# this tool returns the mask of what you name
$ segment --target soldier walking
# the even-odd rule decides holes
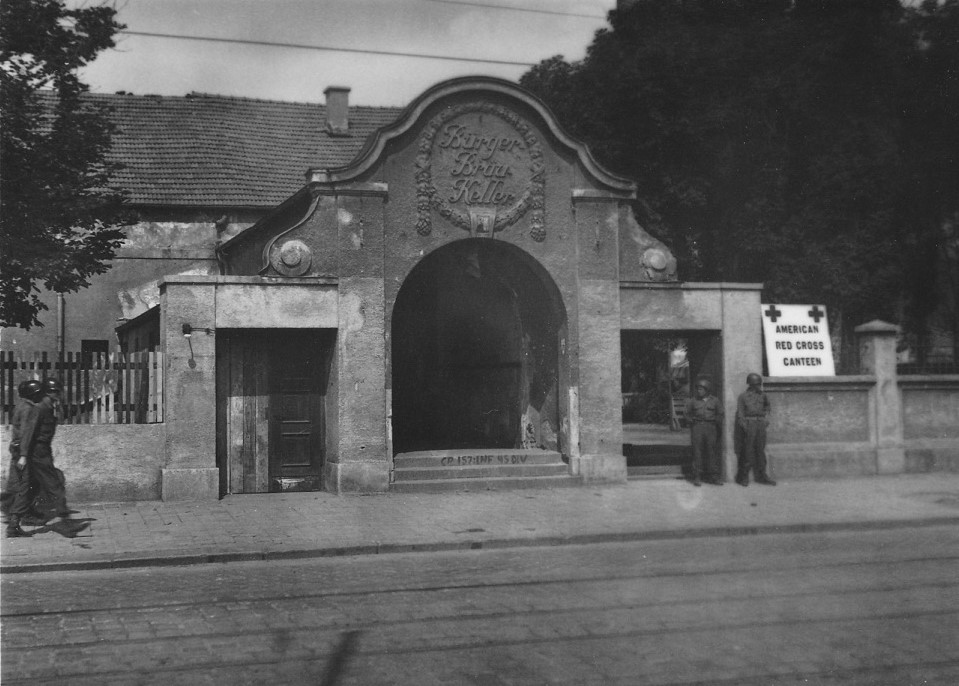
[[[701,486],[702,481],[714,485],[722,485],[720,457],[718,452],[720,429],[723,423],[724,413],[722,404],[716,396],[712,395],[710,381],[701,378],[696,381],[695,394],[686,401],[686,416],[690,424],[692,451],[691,480],[694,486]]]
[[[45,522],[59,516],[64,519],[69,518],[70,512],[66,504],[65,483],[62,472],[55,467],[51,445],[56,432],[59,418],[59,397],[62,387],[56,379],[48,378],[43,381],[43,396],[38,405],[36,436],[30,456],[31,466],[31,476],[35,493],[33,507],[39,518]]]
[[[5,534],[7,538],[26,537],[33,535],[21,528],[21,520],[27,516],[30,511],[34,493],[32,474],[33,463],[29,458],[35,441],[37,425],[40,412],[40,403],[43,397],[42,383],[38,380],[29,380],[19,385],[18,391],[20,398],[14,411],[10,448],[11,460],[8,478],[8,487],[12,496],[9,506],[8,520]]]
[[[749,485],[749,475],[752,470],[756,484],[775,486],[776,482],[768,476],[767,470],[766,443],[766,429],[768,425],[768,415],[771,409],[770,401],[762,388],[763,378],[757,373],[750,373],[747,377],[747,389],[738,397],[736,423],[742,437],[742,445],[738,453],[738,465],[736,482],[745,487]]]

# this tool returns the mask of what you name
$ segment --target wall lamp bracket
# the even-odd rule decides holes
[[[182,323],[182,333],[185,338],[191,338],[194,332],[203,332],[208,335],[214,335],[214,329],[210,328],[194,328],[191,324],[187,323]]]

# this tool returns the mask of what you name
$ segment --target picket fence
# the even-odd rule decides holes
[[[17,388],[21,382],[30,379],[55,378],[63,385],[60,408],[60,422],[64,424],[138,424],[163,422],[163,364],[162,353],[152,352],[97,354],[68,352],[61,355],[44,352],[26,352],[0,351],[0,398],[2,405],[0,423],[10,424],[18,397]]]

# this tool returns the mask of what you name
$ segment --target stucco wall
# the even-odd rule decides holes
[[[959,471],[959,375],[943,375],[939,376],[905,376],[898,379],[902,397],[903,429],[906,454],[906,472]]]
[[[904,429],[904,439],[959,439],[959,376],[920,376],[900,377],[899,383],[902,394]]]
[[[64,295],[63,330],[65,351],[79,351],[83,339],[110,340],[111,349],[118,347],[114,331],[120,318],[132,319],[159,302],[159,280],[170,274],[216,274],[218,270],[213,248],[217,240],[233,233],[255,221],[264,211],[235,211],[228,208],[169,208],[139,209],[141,221],[125,228],[125,239],[108,271],[90,278],[90,286],[78,292]],[[40,298],[49,308],[38,315],[43,325],[27,330],[11,327],[0,330],[4,349],[56,351],[57,341],[57,299],[54,293],[44,291]],[[215,222],[226,215],[228,222],[222,235],[218,235]]]
[[[766,380],[765,389],[772,405],[767,449],[772,475],[782,477],[852,476],[878,473],[875,439],[874,376],[841,376],[837,377],[774,377]]]
[[[100,424],[96,425],[64,425],[59,427],[53,444],[55,464],[64,472],[66,478],[68,502],[117,502],[143,500],[156,500],[160,498],[160,473],[164,460],[164,440],[165,424],[137,424],[115,425]],[[3,427],[3,446],[8,444],[10,427]]]

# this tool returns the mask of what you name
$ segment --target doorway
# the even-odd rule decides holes
[[[685,416],[685,403],[690,394],[692,382],[700,378],[711,380],[714,394],[722,398],[722,362],[721,331],[645,331],[625,330],[621,332],[623,453],[627,460],[627,474],[629,478],[682,477],[691,459],[689,426]]]
[[[565,316],[556,287],[545,271],[521,250],[504,242],[484,238],[456,241],[428,255],[410,272],[397,296],[391,320],[391,345],[392,411],[394,453],[428,450],[488,448],[543,448],[558,450],[558,391],[562,375],[559,362],[559,340],[566,328]]]
[[[274,329],[270,330],[221,330],[217,330],[217,451],[221,494],[322,490],[321,476],[326,452],[326,398],[335,337],[335,330]]]

